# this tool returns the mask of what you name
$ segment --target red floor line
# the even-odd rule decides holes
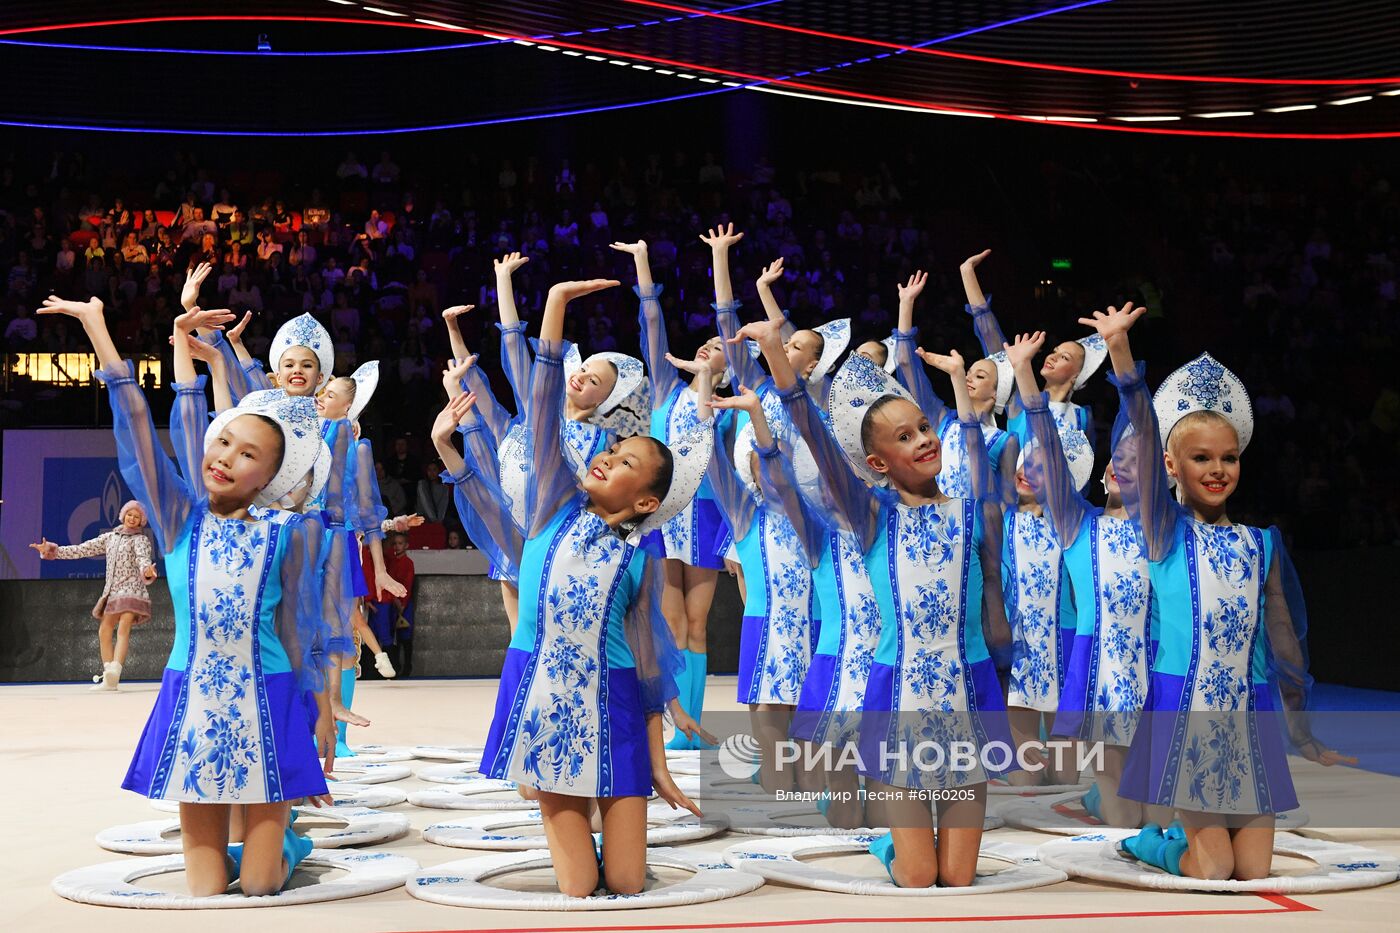
[[[1280,894],[1255,895],[1276,906],[1268,908],[1225,908],[1151,911],[1121,911],[1018,915],[910,917],[849,917],[719,923],[616,925],[611,926],[466,928],[430,931],[397,931],[397,933],[632,933],[636,931],[670,931],[752,929],[834,925],[839,924],[912,924],[1033,921],[1085,919],[1110,919],[1253,915],[1317,911],[1321,910]]]

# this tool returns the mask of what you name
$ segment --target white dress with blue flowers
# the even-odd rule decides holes
[[[1300,637],[1304,611],[1278,532],[1241,525],[1213,525],[1200,522],[1174,501],[1169,491],[1153,408],[1140,371],[1119,384],[1123,416],[1135,429],[1115,452],[1115,469],[1125,502],[1141,536],[1150,568],[1152,616],[1158,643],[1151,667],[1144,718],[1134,736],[1119,792],[1133,799],[1195,811],[1242,815],[1278,813],[1298,805],[1287,763],[1279,695],[1288,711],[1286,724],[1295,742],[1311,742],[1302,711],[1309,682]]]
[[[145,401],[129,371],[99,372],[111,395],[122,474],[145,508],[162,547],[176,621],[174,642],[157,698],[122,786],[152,798],[197,803],[258,803],[282,801],[327,792],[313,738],[314,710],[307,691],[319,685],[328,633],[319,614],[318,562],[319,524],[290,513],[261,511],[251,520],[224,518],[211,513],[201,477],[206,410],[203,379],[178,385],[170,432],[186,480],[160,450]]]
[[[679,658],[659,606],[663,575],[650,570],[646,551],[630,543],[589,508],[589,499],[578,487],[561,442],[564,345],[540,342],[526,408],[526,439],[530,443],[524,527],[517,524],[491,469],[481,469],[478,430],[468,434],[464,474],[445,478],[456,486],[455,502],[474,540],[488,548],[495,563],[519,582],[519,622],[508,650],[480,771],[489,777],[512,780],[546,792],[585,797],[645,796],[652,792],[647,718],[676,694],[672,675]]]
[[[1004,598],[1013,636],[1013,656],[1007,702],[1011,706],[1052,713],[1057,710],[1076,619],[1071,587],[1062,559],[1062,550],[1047,518],[1027,511],[1007,512],[1002,565]]]

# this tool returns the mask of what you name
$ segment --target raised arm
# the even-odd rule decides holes
[[[499,439],[494,436],[480,413],[480,397],[474,392],[462,392],[467,382],[466,376],[475,369],[473,357],[463,361],[457,362],[443,373],[443,383],[449,402],[465,394],[469,397],[466,410],[458,420],[457,430],[462,436],[467,449],[469,458],[474,460],[477,469],[494,477],[499,475],[498,447]],[[453,474],[457,470],[447,470]]]
[[[634,243],[613,242],[610,248],[633,256],[637,279],[634,291],[640,300],[639,321],[642,337],[642,352],[650,383],[651,404],[654,410],[662,407],[680,382],[674,366],[667,361],[669,354],[669,341],[660,303],[661,286],[653,282],[646,241],[640,240]]]
[[[977,274],[977,267],[992,253],[987,249],[965,260],[959,267],[967,301],[966,310],[973,318],[974,330],[985,355],[989,356],[1001,350],[1006,342],[1005,337],[995,316],[991,311],[989,298],[983,294]],[[1021,410],[1019,400],[1014,394],[1008,403],[1007,416],[1013,416]]]
[[[772,284],[783,277],[783,258],[779,257],[763,270],[756,283],[756,289],[767,319],[779,326],[781,335],[784,341],[790,338],[796,329],[782,309],[772,291]]]
[[[706,475],[722,512],[725,516],[736,542],[748,534],[756,513],[756,503],[736,473],[723,433],[716,431],[713,435],[713,452]],[[735,456],[747,456],[747,452],[735,450]]]
[[[734,375],[736,383],[756,388],[767,378],[742,342],[729,342],[740,331],[741,323],[738,316],[739,303],[734,299],[729,269],[729,249],[743,238],[743,233],[735,233],[731,222],[727,227],[715,227],[699,239],[711,248],[717,330],[724,340],[723,349],[727,366]]]
[[[542,318],[535,373],[531,384],[525,424],[530,467],[526,490],[526,537],[532,537],[542,531],[576,488],[576,477],[564,450],[562,437],[564,386],[563,362],[567,347],[563,337],[564,314],[569,301],[618,285],[618,280],[595,280],[558,283],[550,288]]]
[[[114,434],[117,440],[119,461],[124,479],[146,511],[165,554],[172,549],[196,501],[204,495],[202,473],[187,483],[160,447],[148,406],[135,378],[134,366],[122,360],[111,339],[104,320],[102,302],[95,298],[85,302],[68,301],[50,295],[38,314],[66,314],[77,319],[89,337],[101,368],[95,375],[107,386],[114,416]],[[198,425],[198,436],[202,439],[208,411],[201,392],[177,392],[175,414],[189,408],[183,423]]]
[[[184,338],[190,356],[206,365],[209,370],[209,383],[212,387],[214,400],[214,412],[218,413],[227,410],[236,404],[231,393],[226,358],[215,349],[191,334]],[[171,342],[173,347],[176,338],[172,337]]]
[[[1115,473],[1128,514],[1140,527],[1149,560],[1161,560],[1167,555],[1173,542],[1180,510],[1171,493],[1163,456],[1163,446],[1150,393],[1144,381],[1145,365],[1134,362],[1127,333],[1146,308],[1134,308],[1130,302],[1121,310],[1111,307],[1105,312],[1095,312],[1091,318],[1081,318],[1079,322],[1096,328],[1108,346],[1114,370],[1110,379],[1118,388],[1120,399],[1119,419],[1131,426],[1132,432],[1115,428],[1112,436],[1121,438],[1112,453]]]
[[[464,360],[471,355],[462,336],[457,318],[473,309],[475,305],[459,305],[446,308],[441,313],[448,335],[453,359]]]
[[[452,398],[431,428],[434,446],[445,467],[441,479],[453,488],[454,503],[469,538],[513,581],[518,580],[518,568],[523,550],[524,534],[512,519],[507,498],[497,484],[495,471],[482,470],[472,457],[469,445],[467,459],[458,453],[450,438],[467,415],[474,401],[469,393]]]
[[[515,399],[517,414],[523,417],[530,391],[531,365],[528,346],[524,333],[524,325],[519,321],[511,277],[513,272],[528,262],[528,258],[516,252],[508,254],[502,259],[494,261],[497,285],[501,338],[501,358],[506,377],[511,386]]]
[[[1058,430],[1048,406],[1048,396],[1038,388],[1030,364],[1046,339],[1044,332],[1019,335],[1013,344],[1006,346],[1007,356],[1013,367],[1018,390],[1031,432],[1036,442],[1036,449],[1028,454],[1025,475],[1050,519],[1061,547],[1068,549],[1074,542],[1090,506],[1077,489],[1065,457]]]

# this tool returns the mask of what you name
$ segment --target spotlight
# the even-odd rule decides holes
[[[257,50],[260,52],[268,52],[272,51],[272,47],[268,38],[267,34],[259,34],[257,42]]]

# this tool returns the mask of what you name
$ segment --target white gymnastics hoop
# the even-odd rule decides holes
[[[484,746],[471,745],[459,746],[420,745],[412,747],[411,751],[416,758],[428,760],[466,762],[478,762],[482,760],[485,751]]]
[[[1067,872],[1039,863],[1035,847],[1003,842],[982,842],[979,858],[1009,863],[1012,867],[990,874],[977,874],[971,885],[963,887],[902,888],[892,882],[879,862],[871,855],[872,874],[866,876],[831,870],[811,861],[803,861],[801,857],[866,852],[873,836],[842,837],[822,836],[756,839],[737,843],[724,851],[725,860],[738,869],[760,875],[768,880],[805,888],[847,894],[908,897],[947,897],[1009,892],[1050,885],[1067,880]]]
[[[541,812],[537,810],[511,813],[487,813],[431,825],[423,830],[423,839],[430,843],[447,847],[501,851],[518,851],[547,848],[548,842],[543,830]],[[704,820],[685,810],[673,810],[663,802],[648,806],[647,846],[665,846],[696,841],[718,835],[729,828],[729,820],[721,815],[709,815]]]
[[[1075,836],[1097,832],[1106,825],[1090,817],[1082,818],[1066,810],[1083,809],[1079,805],[1084,796],[1083,792],[1076,791],[1057,795],[1001,795],[990,800],[990,810],[1002,818],[1010,828],[1060,835]],[[1307,812],[1300,807],[1276,816],[1276,830],[1292,830],[1306,826],[1309,819]]]
[[[724,807],[722,811],[730,820],[730,830],[738,834],[777,837],[804,837],[823,836],[846,837],[882,835],[887,829],[865,827],[846,829],[795,822],[796,819],[812,817],[823,818],[817,809],[804,803],[795,803],[786,806],[780,802],[765,806]],[[999,828],[1006,824],[1000,817],[988,812],[984,816],[984,832]]]
[[[1086,782],[1071,784],[1059,784],[1016,786],[999,779],[988,780],[988,795],[1007,795],[1030,796],[1065,794],[1073,792],[1084,793],[1088,791],[1091,785]]]
[[[701,774],[676,774],[674,779],[678,788],[692,800],[767,802],[774,802],[774,795],[763,789],[761,785],[755,784],[750,780],[725,777],[714,779],[703,779]]]
[[[417,778],[429,783],[454,785],[469,784],[483,777],[479,769],[479,762],[452,763],[448,762],[430,765],[418,769],[415,774]]]
[[[1315,863],[1311,869],[1296,874],[1276,875],[1249,881],[1199,879],[1175,875],[1147,865],[1118,851],[1119,841],[1136,834],[1137,830],[1106,828],[1098,832],[1049,841],[1038,847],[1041,860],[1074,876],[1137,888],[1157,890],[1299,894],[1352,890],[1389,884],[1400,878],[1400,860],[1393,856],[1359,846],[1288,834],[1275,835],[1274,853],[1308,859]]]
[[[335,807],[341,807],[381,809],[405,803],[407,799],[407,792],[396,786],[328,782],[328,788]],[[149,804],[153,810],[165,813],[179,813],[179,801],[152,799]],[[294,811],[302,810],[312,813],[326,809],[308,805],[293,807]]]
[[[162,909],[256,908],[324,902],[389,891],[401,886],[420,869],[416,861],[386,852],[366,852],[323,850],[312,851],[300,865],[343,870],[346,874],[319,879],[313,883],[290,888],[269,896],[250,897],[239,894],[224,894],[201,897],[140,887],[136,883],[143,878],[184,870],[184,855],[173,855],[142,859],[123,859],[80,868],[65,873],[52,881],[52,890],[61,897],[81,903],[112,907]]]
[[[517,786],[515,782],[477,775],[474,780],[412,792],[408,796],[408,803],[420,808],[483,811],[502,811],[539,810],[538,800],[528,800],[516,795]],[[506,798],[486,796],[495,794],[512,794]]]
[[[377,763],[383,763],[409,761],[417,757],[412,748],[405,746],[394,746],[375,744],[351,746],[352,756],[355,760]]]
[[[377,844],[400,838],[409,832],[409,818],[403,814],[391,814],[368,808],[336,808],[326,807],[317,812],[302,811],[301,816],[341,824],[341,828],[329,833],[309,836],[317,849],[328,849]],[[179,817],[109,827],[98,833],[94,839],[101,848],[122,854],[151,855],[175,854],[182,851]]]
[[[406,884],[411,897],[444,905],[496,909],[566,911],[639,909],[678,906],[717,901],[752,892],[763,885],[764,879],[754,874],[736,871],[712,853],[669,848],[647,849],[647,866],[683,869],[694,873],[689,879],[633,895],[608,894],[577,898],[558,893],[516,891],[484,883],[489,879],[513,871],[547,868],[551,865],[549,851],[540,849],[484,855],[443,864],[418,873]]]
[[[411,777],[413,773],[409,767],[401,763],[358,762],[353,760],[338,760],[335,764],[335,777],[327,778],[328,787],[337,784],[373,784],[386,783]]]

